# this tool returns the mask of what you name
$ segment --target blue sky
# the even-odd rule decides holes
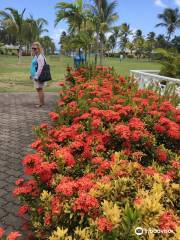
[[[163,12],[165,7],[175,8],[176,7],[180,9],[180,0],[119,0],[118,3],[117,12],[119,15],[119,19],[116,23],[116,25],[119,25],[126,21],[130,25],[133,30],[140,29],[142,30],[144,35],[151,31],[155,31],[157,34],[161,33],[165,33],[165,29],[161,28],[156,28],[154,27],[159,21],[157,17],[158,14]],[[48,27],[49,33],[48,33],[54,40],[57,46],[60,35],[62,31],[67,29],[67,26],[65,22],[61,22],[55,29],[54,27],[55,13],[55,6],[58,0],[0,0],[0,11],[7,7],[12,7],[17,9],[21,11],[26,7],[26,15],[27,17],[30,13],[36,18],[42,17],[47,19],[49,23]],[[180,30],[176,31],[176,35],[180,35]],[[69,0],[63,0],[67,2],[73,2]]]

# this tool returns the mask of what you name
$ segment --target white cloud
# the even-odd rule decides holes
[[[155,0],[154,4],[155,2],[155,6],[156,5],[160,7],[165,8],[168,6],[161,1],[163,0]],[[178,1],[180,0],[176,0],[174,1]]]
[[[180,7],[180,0],[174,0],[175,4]]]

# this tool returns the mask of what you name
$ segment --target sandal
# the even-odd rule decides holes
[[[44,104],[39,104],[34,106],[37,108],[44,106],[42,105]]]

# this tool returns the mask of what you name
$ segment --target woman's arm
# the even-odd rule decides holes
[[[40,54],[37,59],[38,65],[38,67],[35,77],[35,79],[39,80],[38,79],[42,71],[43,67],[45,63],[44,57]]]

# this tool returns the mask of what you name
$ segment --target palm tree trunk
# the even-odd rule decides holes
[[[168,43],[170,41],[171,35],[173,33],[169,32],[168,34],[167,41]]]
[[[97,65],[97,61],[99,49],[99,31],[97,31],[96,42],[96,47],[95,60],[95,65]]]
[[[85,57],[84,64],[86,64],[87,60],[87,50],[85,50]]]
[[[88,51],[88,60],[90,61],[91,50],[91,46],[90,44]]]
[[[102,40],[100,40],[100,65],[104,64],[103,63],[103,45],[104,45]]]
[[[22,49],[21,44],[20,42],[19,46],[18,59],[19,64],[21,61]]]

